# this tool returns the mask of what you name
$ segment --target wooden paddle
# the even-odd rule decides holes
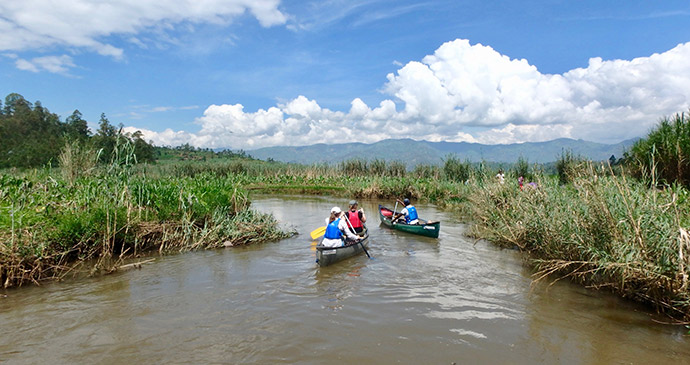
[[[310,235],[312,239],[316,239],[324,235],[326,228],[326,226],[321,226],[323,227],[320,227],[311,232]]]

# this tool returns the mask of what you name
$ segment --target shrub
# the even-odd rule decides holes
[[[446,179],[456,182],[463,182],[467,181],[470,177],[471,171],[471,167],[469,162],[462,163],[455,155],[448,155],[444,161],[444,165],[443,169]]]

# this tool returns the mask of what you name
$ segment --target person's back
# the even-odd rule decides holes
[[[358,205],[357,201],[354,200],[349,203],[350,209],[346,213],[346,218],[348,219],[356,233],[361,233],[364,229],[364,222],[366,222],[366,217],[362,209],[357,209]]]
[[[418,224],[419,220],[418,219],[418,214],[416,208],[410,203],[409,199],[405,198],[403,202],[405,206],[401,211],[405,218],[406,223],[409,224]]]
[[[331,211],[331,216],[327,220],[327,224],[323,239],[321,244],[326,247],[338,247],[343,245],[342,233],[339,227],[341,217],[339,217],[341,211],[338,207],[334,207]]]
[[[321,245],[328,247],[339,247],[345,245],[345,238],[353,242],[359,241],[360,238],[350,231],[349,226],[345,217],[343,217],[342,212],[339,207],[333,207],[331,211],[331,216],[325,220],[327,225]]]

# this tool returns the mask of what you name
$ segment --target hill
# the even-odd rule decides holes
[[[322,163],[333,163],[356,158],[371,160],[376,159],[405,161],[412,166],[419,164],[440,164],[447,155],[453,154],[462,160],[506,163],[514,163],[521,157],[532,163],[546,163],[556,161],[563,151],[571,150],[574,154],[593,160],[608,160],[612,154],[617,158],[622,157],[625,149],[632,145],[635,140],[628,140],[615,144],[603,144],[581,140],[562,138],[544,142],[532,142],[498,145],[490,145],[462,142],[439,142],[417,141],[410,139],[389,139],[370,144],[358,143],[350,143],[329,145],[325,144],[291,147],[268,147],[247,151],[252,157],[264,160],[271,159],[279,161],[305,164]]]

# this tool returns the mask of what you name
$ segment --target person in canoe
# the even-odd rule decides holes
[[[349,203],[349,210],[345,213],[347,218],[350,222],[355,233],[361,233],[364,229],[364,223],[366,223],[366,217],[362,208],[358,209],[358,202],[355,200],[351,200]]]
[[[418,214],[416,208],[413,206],[408,198],[406,198],[401,202],[405,207],[398,213],[393,221],[394,223],[402,220],[404,216],[405,223],[414,225],[419,223]]]
[[[344,246],[345,242],[343,236],[347,237],[347,239],[354,241],[359,241],[360,237],[351,232],[345,219],[343,213],[339,207],[332,207],[330,215],[326,220],[326,229],[321,244],[326,247],[337,247]]]

